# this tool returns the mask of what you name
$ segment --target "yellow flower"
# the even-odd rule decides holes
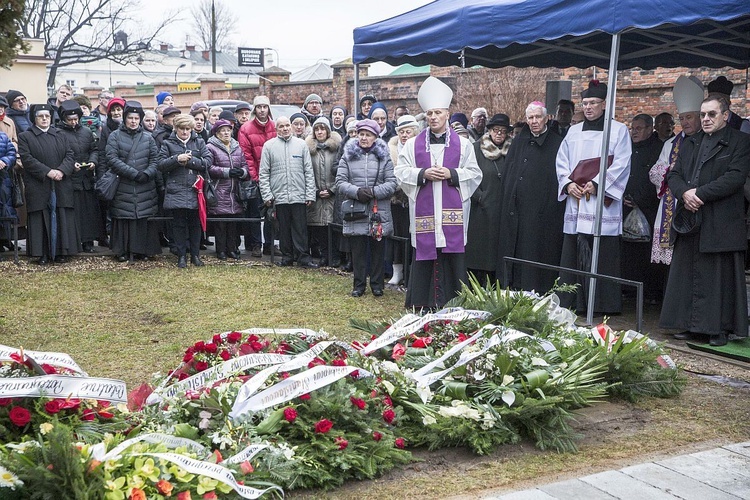
[[[197,487],[197,493],[201,495],[207,492],[212,491],[215,489],[219,482],[216,480],[206,476],[200,476]]]
[[[135,473],[143,476],[149,479],[154,482],[158,482],[160,472],[159,468],[155,466],[155,461],[151,458],[145,458],[140,457],[135,460],[134,467]]]
[[[49,423],[43,423],[39,426],[40,434],[45,435],[49,432],[54,428],[53,424]]]
[[[176,465],[174,465],[168,468],[169,473],[171,473],[175,480],[182,483],[186,483],[191,481],[195,476]]]

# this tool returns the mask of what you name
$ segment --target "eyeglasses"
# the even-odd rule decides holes
[[[586,101],[582,101],[582,106],[585,107],[590,107],[594,106],[599,105],[605,102],[604,100],[598,99],[596,100]]]
[[[501,135],[506,135],[508,134],[508,130],[503,128],[492,128],[494,129],[490,129],[490,132],[494,134]]]
[[[709,112],[700,112],[700,118],[703,119],[707,117],[712,120],[714,119],[722,113],[715,111],[711,111]]]

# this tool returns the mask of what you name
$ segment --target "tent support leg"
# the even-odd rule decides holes
[[[354,64],[354,101],[350,109],[354,110],[352,114],[356,117],[359,112],[359,106],[358,108],[359,100],[359,64]]]
[[[620,45],[620,33],[615,33],[612,38],[605,116],[605,122],[603,134],[600,160],[600,170],[598,178],[598,190],[596,216],[594,227],[594,238],[590,273],[597,273],[600,248],[601,229],[606,185],[606,173],[608,165],[609,145],[611,135],[612,121],[614,117],[617,77],[617,67]],[[589,282],[589,289],[587,311],[587,325],[593,325],[597,279],[592,277]]]

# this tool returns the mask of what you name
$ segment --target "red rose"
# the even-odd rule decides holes
[[[326,365],[325,361],[318,357],[315,357],[313,360],[308,363],[308,368],[312,368],[319,365]]]
[[[391,399],[389,396],[385,396],[383,399],[383,403],[385,407],[392,408],[393,406],[393,404]]]
[[[232,357],[230,352],[225,349],[220,352],[220,357],[223,359],[221,360],[228,361]]]
[[[0,398],[0,407],[4,407],[9,406],[12,402],[12,398]]]
[[[96,412],[89,408],[83,409],[83,413],[81,417],[81,420],[88,421],[94,421],[96,418]]]
[[[189,377],[189,375],[188,374],[184,372],[180,372],[177,378],[178,378],[179,381],[181,381]]]
[[[366,406],[366,402],[362,399],[353,397],[350,397],[350,402],[360,410],[364,410]]]
[[[206,352],[210,354],[215,354],[218,350],[218,348],[216,344],[212,342],[213,343],[206,343],[204,347],[205,351]]]
[[[195,369],[200,372],[205,370],[208,369],[208,363],[204,361],[199,361],[195,363]]]
[[[311,398],[310,394],[304,394],[300,396],[299,395],[299,399],[304,400],[310,400]]]
[[[384,411],[382,415],[383,418],[386,423],[390,424],[394,421],[396,416],[395,412],[391,409],[389,408]]]
[[[350,377],[354,378],[355,379],[359,378],[359,372],[358,370],[354,370],[354,371],[350,373]]]
[[[183,362],[186,363],[192,362],[194,355],[192,351],[187,351],[184,356],[183,358]]]
[[[322,419],[316,423],[314,429],[316,433],[324,434],[329,432],[333,426],[333,422],[327,419]]]
[[[255,352],[259,352],[263,350],[264,349],[264,345],[261,342],[257,341],[253,341],[251,342],[250,343],[251,348],[252,347]]]
[[[220,334],[215,334],[214,336],[213,334],[212,340],[214,344],[219,345],[223,343],[223,340]]]
[[[393,348],[392,354],[392,358],[397,361],[401,358],[406,354],[406,350],[404,346],[400,343],[396,343]]]
[[[334,359],[331,364],[333,366],[346,366],[346,362],[342,359]]]
[[[234,331],[228,334],[226,339],[228,343],[232,343],[233,344],[239,342],[242,338],[242,334],[239,332]]]
[[[336,439],[335,437],[334,444],[338,445],[339,450],[343,450],[347,448],[348,444],[347,440],[341,437],[337,437]]]
[[[253,334],[250,334],[247,339],[247,343],[255,342],[259,340],[259,338],[257,335]]]
[[[429,345],[430,345],[432,341],[432,337],[419,337],[412,343],[412,347],[419,348],[425,348]]]
[[[31,419],[31,415],[29,411],[23,407],[15,406],[10,411],[8,416],[13,424],[19,427],[23,427],[28,424]]]
[[[405,441],[404,438],[397,438],[394,443],[395,446],[400,449],[404,449],[405,445]]]
[[[49,401],[45,404],[45,411],[50,414],[55,414],[62,410],[62,403],[60,400],[54,399]]]
[[[199,341],[194,344],[193,348],[195,352],[204,352],[205,348],[205,342],[201,341]]]
[[[377,431],[374,431],[372,435],[374,441],[378,442],[382,439],[383,435],[383,434]]]
[[[45,372],[47,374],[56,374],[57,372],[56,368],[53,366],[45,363],[41,365],[41,367]]]
[[[204,494],[202,497],[203,500],[217,500],[218,498],[215,492],[211,491]]]
[[[285,420],[286,420],[290,423],[294,422],[298,415],[297,411],[294,408],[290,407],[286,407],[283,412],[284,416]]]

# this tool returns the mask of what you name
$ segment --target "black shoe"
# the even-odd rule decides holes
[[[216,255],[219,260],[226,261],[227,259],[227,253],[223,252],[217,252],[217,254]]]
[[[354,297],[360,297],[364,295],[364,291],[355,289],[351,292],[351,296]]]
[[[728,339],[726,334],[722,332],[721,334],[711,336],[710,340],[709,341],[709,345],[714,347],[723,346],[727,344],[728,343]]]
[[[263,254],[263,252],[260,246],[254,246],[251,251],[251,256],[257,258],[261,258]],[[269,254],[270,256],[270,251]]]
[[[186,258],[185,256],[180,256],[178,259],[177,267],[180,268],[185,268],[187,267],[187,263]]]
[[[372,292],[373,296],[378,297],[384,296],[383,295],[383,290],[381,289],[372,289]]]
[[[347,272],[352,272],[353,270],[353,266],[351,262],[348,262],[341,267],[342,271]]]
[[[109,247],[110,245],[110,243],[109,239],[105,237],[106,238],[99,238],[97,241],[99,246],[102,247]]]
[[[214,242],[213,242],[208,239],[203,239],[205,240],[202,240],[201,244],[207,246],[214,246]]]
[[[199,267],[204,266],[204,262],[199,258],[201,257],[193,255],[195,256],[191,256],[191,262],[193,266]]]
[[[170,240],[163,235],[160,235],[160,246],[164,248],[172,246]]]
[[[135,260],[145,261],[149,261],[150,259],[151,258],[147,255],[142,254],[138,254],[134,256]]]
[[[324,258],[325,259],[321,259],[318,263],[318,266],[321,267],[328,267],[328,260]]]
[[[128,259],[127,255],[120,255],[116,257],[116,260],[119,262],[126,262]]]
[[[694,340],[697,338],[697,334],[689,331],[682,331],[684,332],[680,332],[673,335],[673,338],[677,340]]]
[[[281,252],[279,247],[274,245],[275,246],[264,246],[263,249],[263,255],[271,255],[271,251],[275,252],[274,253],[274,256],[283,256],[283,253]]]
[[[231,252],[227,252],[227,256],[231,258],[236,260],[240,260],[241,258],[239,251],[229,251]]]
[[[63,264],[68,262],[68,258],[65,256],[64,256],[60,255],[62,256],[57,256],[54,258],[54,262],[59,264]]]
[[[93,242],[85,242],[83,243],[82,244],[82,251],[86,253],[94,253],[93,244]]]
[[[202,250],[206,250],[207,248],[207,246],[205,244],[201,243],[199,247],[201,251]]]
[[[293,265],[293,261],[287,260],[282,260],[280,261],[276,261],[275,264],[276,265],[280,267],[288,267]]]
[[[300,263],[299,266],[300,267],[311,269],[318,269],[320,266],[317,264],[311,261],[309,261],[305,263]]]
[[[46,256],[41,256],[36,262],[37,264],[41,266],[46,265],[49,263],[49,258]]]

